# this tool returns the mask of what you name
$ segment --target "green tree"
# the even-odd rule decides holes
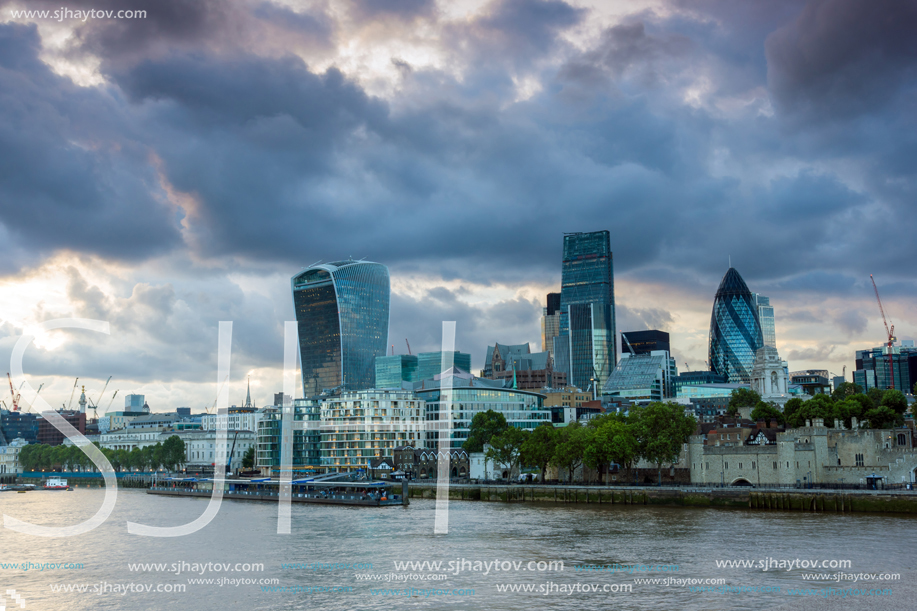
[[[522,447],[522,455],[521,460],[522,464],[537,466],[541,472],[541,483],[545,481],[547,467],[553,458],[560,435],[559,430],[549,423],[543,423],[536,428],[526,439]]]
[[[631,409],[627,419],[633,424],[640,449],[640,455],[650,462],[656,464],[660,485],[661,483],[661,468],[663,463],[673,463],[677,462],[683,446],[695,431],[697,425],[694,417],[685,415],[684,406],[672,403],[655,402],[647,406]]]
[[[908,403],[906,397],[901,391],[894,389],[890,389],[885,391],[880,402],[879,406],[887,407],[897,414],[902,415],[908,410]]]
[[[242,469],[249,470],[253,469],[255,461],[255,450],[253,446],[249,447],[243,456],[242,461]]]
[[[129,465],[132,470],[143,470],[143,458],[141,449],[139,447],[135,447],[130,451],[129,458]]]
[[[577,422],[572,422],[565,427],[561,428],[559,437],[552,463],[558,466],[566,468],[568,473],[568,481],[572,483],[575,470],[583,463],[586,448],[589,442],[592,429],[583,426]]]
[[[836,400],[840,401],[856,394],[862,394],[863,390],[861,386],[850,382],[845,382],[835,388],[831,396]]]
[[[760,401],[751,413],[751,420],[756,421],[763,420],[767,422],[774,418],[779,424],[785,424],[784,414],[773,404]]]
[[[469,430],[469,435],[462,447],[467,453],[476,452],[482,452],[484,445],[488,443],[492,437],[505,431],[508,427],[505,417],[501,414],[492,410],[486,410],[488,411],[476,413],[472,420]]]
[[[489,442],[489,446],[485,453],[485,457],[489,460],[493,461],[494,465],[500,464],[509,467],[510,478],[519,465],[522,448],[529,434],[515,427],[509,427],[502,432],[491,437]]]
[[[180,465],[184,464],[186,450],[184,441],[176,435],[172,435],[164,442],[160,448],[161,457],[161,461],[165,468],[171,471],[177,470]]]
[[[787,425],[793,428],[804,426],[807,419],[813,421],[817,418],[822,418],[826,426],[833,427],[833,421],[835,417],[842,417],[836,410],[834,402],[828,394],[816,394],[810,399],[802,403],[801,407],[788,416],[785,415]]]
[[[869,424],[869,428],[876,429],[892,428],[898,423],[900,416],[887,406],[880,406],[866,412],[865,417]]]
[[[881,403],[882,398],[884,394],[884,391],[878,388],[873,387],[869,389],[866,394],[872,402],[873,407],[878,407]]]
[[[629,469],[639,454],[639,444],[633,430],[633,427],[620,419],[612,418],[603,418],[596,428],[584,453],[584,464],[598,471],[600,478],[605,474],[610,463],[615,462]]]
[[[761,397],[756,391],[746,388],[739,388],[732,391],[729,403],[726,412],[730,416],[736,416],[740,407],[755,407],[761,401]]]

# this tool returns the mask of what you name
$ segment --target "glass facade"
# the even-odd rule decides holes
[[[864,392],[870,388],[877,388],[884,390],[891,389],[894,381],[894,388],[906,393],[912,393],[917,382],[917,349],[893,346],[892,364],[890,368],[887,347],[883,346],[869,350],[856,351],[856,369],[853,375],[853,382],[861,386]],[[894,368],[894,380],[892,380],[891,369]]]
[[[320,419],[320,401],[316,399],[295,399],[293,403],[293,454],[292,462],[294,471],[307,471],[318,467],[320,460],[320,450],[321,434],[316,425],[307,429],[306,422],[317,423]],[[256,466],[274,469],[280,469],[281,448],[280,444],[282,425],[280,407],[262,408],[257,426],[256,449]]]
[[[0,431],[8,444],[18,438],[22,438],[28,443],[37,443],[38,439],[39,425],[37,413],[24,413],[20,411],[12,411],[2,410],[0,413]]]
[[[655,351],[648,354],[631,355],[624,353],[604,387],[603,394],[624,399],[661,401],[675,396],[674,380],[677,375],[676,364],[667,351]]]
[[[478,387],[483,381],[475,377],[472,382],[475,386],[459,387],[459,384],[469,384],[468,380],[454,378],[453,382],[456,386],[452,391],[452,426],[450,438],[450,448],[459,450],[468,437],[471,421],[476,413],[491,410],[501,413],[509,425],[518,428],[531,430],[543,423],[552,421],[550,409],[544,407],[544,395],[532,392],[506,388]],[[439,421],[441,392],[439,388],[414,391],[416,395],[425,401],[426,422]],[[438,432],[426,432],[427,448],[437,448]]]
[[[349,260],[314,266],[294,276],[292,280],[293,301],[298,325],[304,396],[316,395],[326,389],[341,387],[347,390],[358,390],[374,387],[375,358],[384,356],[388,339],[390,292],[388,267],[376,263]]]
[[[443,351],[435,352],[422,353],[418,355],[418,362],[417,375],[414,381],[429,380],[442,373],[442,367]],[[470,372],[471,368],[471,358],[470,354],[454,351],[453,354],[453,365],[466,372]]]
[[[555,341],[555,356],[557,352],[556,344],[566,341],[569,346],[569,354],[556,359],[555,368],[560,369],[559,363],[569,358],[568,381],[581,389],[588,388],[595,377],[598,381],[598,387],[603,387],[617,360],[614,297],[613,263],[608,230],[598,232],[565,234],[562,270],[562,284],[560,304],[559,336]]]
[[[375,387],[380,389],[389,388],[401,388],[404,381],[411,382],[417,381],[418,356],[409,355],[393,355],[375,358]]]
[[[773,307],[770,305],[769,298],[757,293],[752,293],[755,303],[762,332],[763,345],[776,348],[776,341],[774,311]]]
[[[750,383],[756,352],[763,344],[762,334],[757,312],[751,293],[741,276],[734,268],[730,268],[724,276],[715,296],[711,320],[708,351],[710,368],[713,372],[724,376],[729,383]]]

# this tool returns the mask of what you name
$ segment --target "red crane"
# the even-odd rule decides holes
[[[8,378],[12,399],[13,411],[20,411],[18,402],[19,402],[20,395],[15,392],[11,378],[10,374],[8,372]]]
[[[896,340],[894,333],[894,325],[889,326],[881,301],[877,287],[872,274],[870,276],[883,320],[887,334],[887,350],[890,373],[890,388],[895,389],[893,356],[893,345]]]

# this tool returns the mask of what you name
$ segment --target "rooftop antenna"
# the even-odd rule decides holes
[[[728,255],[729,267],[730,268],[732,268],[731,263],[731,255]]]

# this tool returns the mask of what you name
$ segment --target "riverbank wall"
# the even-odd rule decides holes
[[[681,487],[663,488],[634,487],[504,485],[486,485],[460,484],[449,486],[449,500],[519,503],[546,503],[560,505],[628,505],[684,507],[710,507],[765,510],[853,513],[894,513],[917,514],[917,491],[832,490],[828,489],[807,490],[763,489],[718,489]],[[432,483],[411,483],[408,490],[411,498],[436,498],[436,485]]]

